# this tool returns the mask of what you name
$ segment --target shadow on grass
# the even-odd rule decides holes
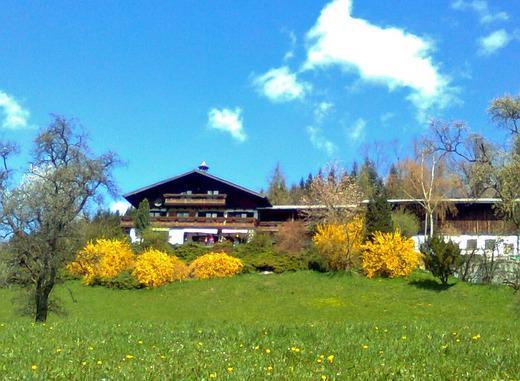
[[[429,279],[421,279],[419,280],[414,280],[409,282],[408,284],[417,288],[422,289],[430,290],[438,292],[445,291],[455,285],[455,283],[444,285],[440,283],[435,280]]]

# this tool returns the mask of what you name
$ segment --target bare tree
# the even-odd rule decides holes
[[[517,231],[520,231],[520,212],[519,208],[520,192],[520,137],[519,133],[520,115],[520,97],[505,96],[493,100],[488,110],[493,122],[509,131],[511,135],[511,139],[508,144],[500,148],[495,146],[479,135],[470,133],[463,123],[450,123],[438,124],[435,130],[436,137],[434,144],[436,151],[446,153],[454,160],[459,160],[461,166],[466,169],[470,179],[468,183],[473,190],[473,197],[481,197],[484,192],[488,192],[493,196],[502,199],[496,206],[496,211],[515,224]]]
[[[437,151],[428,139],[424,139],[421,143],[416,145],[415,154],[415,158],[402,161],[399,165],[403,190],[408,197],[417,201],[423,209],[425,214],[424,225],[424,231],[425,235],[432,237],[434,233],[434,222],[436,217],[443,218],[447,210],[451,206],[444,201],[453,193],[457,179],[448,172],[445,152]]]
[[[308,194],[303,199],[304,204],[308,206],[306,210],[307,218],[315,222],[326,223],[343,223],[352,218],[355,214],[359,212],[362,204],[363,196],[362,192],[357,184],[355,179],[348,175],[344,169],[336,164],[332,163],[327,165],[320,171],[321,175],[315,176],[309,186]]]
[[[491,118],[497,125],[501,126],[513,134],[516,135],[520,134],[520,95],[515,96],[506,95],[494,99],[491,103],[488,109],[488,113],[490,114]]]
[[[101,187],[113,193],[115,188],[110,172],[117,162],[116,156],[112,152],[96,157],[91,154],[84,135],[75,131],[77,127],[74,121],[58,116],[53,116],[52,123],[38,134],[33,152],[33,159],[17,185],[14,180],[13,172],[8,165],[8,160],[16,151],[16,147],[9,143],[0,143],[0,150],[3,166],[0,170],[0,228],[5,238],[10,238],[13,260],[17,267],[17,271],[26,273],[34,290],[34,313],[36,322],[42,322],[47,319],[49,304],[49,296],[55,284],[57,272],[73,254],[73,246],[71,242],[74,235],[75,222],[81,212],[85,210],[91,201],[99,201]]]

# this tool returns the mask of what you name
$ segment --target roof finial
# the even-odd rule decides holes
[[[202,171],[207,172],[209,169],[209,167],[204,160],[203,160],[198,167],[199,170]]]

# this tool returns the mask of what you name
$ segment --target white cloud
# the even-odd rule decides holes
[[[479,54],[484,55],[490,55],[494,53],[498,50],[506,46],[513,38],[503,29],[499,29],[478,40],[479,46]]]
[[[352,17],[352,0],[335,0],[324,7],[316,23],[307,34],[307,59],[303,66],[304,70],[323,68],[335,65],[346,71],[358,72],[362,80],[385,85],[390,91],[400,87],[410,88],[411,94],[406,98],[418,108],[421,114],[433,107],[445,108],[450,98],[449,79],[440,73],[431,56],[432,44],[426,40],[396,27],[380,27],[362,19]]]
[[[285,53],[283,60],[286,61],[287,61],[291,59],[295,56],[295,53],[294,53],[297,42],[296,33],[295,35],[294,31],[286,31],[287,34],[289,38],[290,44],[290,50]]]
[[[16,100],[15,98],[0,90],[0,107],[3,113],[2,127],[8,129],[19,129],[28,127],[28,119],[30,115],[30,112],[22,107]]]
[[[349,139],[350,142],[356,143],[360,141],[364,140],[365,136],[366,121],[364,119],[360,118],[355,121],[353,125],[347,129],[347,135]]]
[[[392,112],[386,112],[380,116],[380,121],[382,125],[386,125],[387,123],[387,122],[396,117],[396,114]]]
[[[322,134],[321,128],[312,126],[307,126],[307,130],[311,144],[317,149],[325,151],[328,156],[332,156],[337,150],[337,146],[331,141],[325,138]]]
[[[208,126],[211,128],[222,131],[227,132],[236,140],[243,143],[246,139],[246,135],[244,131],[243,126],[242,109],[237,107],[234,110],[226,108],[221,109],[213,108],[209,111],[208,116]]]
[[[486,0],[474,0],[470,1],[460,0],[456,0],[451,3],[452,8],[458,10],[465,10],[470,9],[478,14],[480,23],[485,24],[490,23],[496,21],[505,21],[509,19],[509,15],[505,12],[502,11],[493,13],[489,8],[489,6]]]
[[[292,73],[286,65],[279,68],[274,68],[262,75],[256,77],[253,81],[253,83],[256,87],[258,92],[275,102],[291,101],[297,99],[302,99],[311,89],[311,85],[303,81],[299,81],[295,73]]]
[[[330,114],[333,110],[334,106],[334,104],[330,102],[322,101],[315,106],[314,111],[314,115],[316,122],[321,123],[326,116]]]
[[[124,215],[130,206],[130,204],[126,201],[116,201],[112,203],[111,202],[110,209],[113,213],[119,213],[119,215]]]

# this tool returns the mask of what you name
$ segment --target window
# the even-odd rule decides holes
[[[507,244],[504,244],[504,254],[507,255],[513,255],[514,253],[514,244],[509,243],[505,243]]]
[[[213,193],[214,195],[218,195],[219,193],[219,191],[218,190],[214,190]]]
[[[468,239],[466,245],[466,250],[476,250],[477,248],[477,239]]]
[[[164,210],[150,210],[150,216],[153,217],[157,217],[166,216],[166,211]]]
[[[208,218],[217,218],[217,213],[207,212],[209,213],[206,213],[205,217]]]
[[[178,217],[189,217],[189,212],[177,212],[176,215]]]
[[[485,250],[487,250],[491,251],[495,250],[496,244],[496,240],[494,239],[488,239],[486,240],[485,241]]]
[[[184,193],[187,195],[191,195],[192,193],[192,191],[190,190],[188,190]]]

